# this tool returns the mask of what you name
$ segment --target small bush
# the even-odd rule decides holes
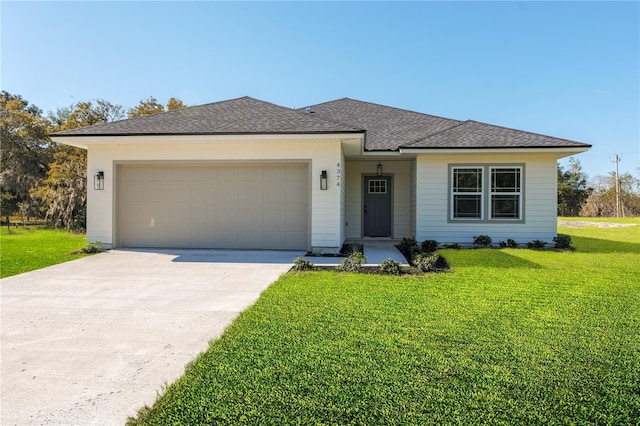
[[[516,248],[518,247],[518,243],[514,240],[512,239],[508,239],[505,241],[500,241],[499,244],[500,248]]]
[[[75,251],[71,252],[71,254],[95,254],[100,253],[106,251],[106,249],[102,243],[98,241],[91,243],[87,246]]]
[[[400,275],[400,263],[397,262],[390,258],[385,260],[379,265],[379,269],[382,273],[392,275]]]
[[[474,247],[489,247],[491,246],[492,240],[490,236],[486,235],[478,235],[480,236],[475,236],[473,237],[474,241],[473,242]]]
[[[571,247],[571,243],[572,241],[570,236],[565,234],[558,234],[557,236],[553,238],[553,242],[555,243],[554,247],[560,249],[570,249]]]
[[[444,271],[450,269],[449,265],[445,258],[437,254],[419,254],[415,259],[413,263],[416,268],[423,272],[437,272]]]
[[[438,247],[439,243],[437,241],[433,240],[426,240],[422,242],[421,247],[422,251],[426,253],[432,253],[436,251]]]
[[[535,240],[528,243],[527,244],[527,248],[532,249],[544,249],[546,246],[546,242],[545,242],[541,240]]]
[[[418,245],[417,240],[413,237],[406,237],[401,240],[401,241],[398,246],[398,249],[403,253],[408,253],[416,247],[418,247]]]
[[[338,264],[337,270],[343,272],[359,272],[364,264],[367,262],[367,257],[362,253],[358,252],[354,252],[348,257],[343,259],[339,265]]]
[[[294,264],[292,269],[296,271],[310,271],[314,269],[314,264],[310,261],[301,257],[297,257],[294,261]]]
[[[461,248],[460,244],[456,243],[448,243],[443,245],[443,248],[448,249],[461,249]]]

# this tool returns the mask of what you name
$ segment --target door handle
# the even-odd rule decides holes
[[[365,204],[364,209],[364,214],[366,217],[367,213],[367,207]]]

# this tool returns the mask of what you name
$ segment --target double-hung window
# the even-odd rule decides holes
[[[523,219],[523,166],[499,165],[486,165],[478,166],[464,165],[464,166],[450,166],[450,220],[455,221],[511,221]]]
[[[452,169],[453,177],[452,200],[453,210],[452,215],[453,219],[483,219],[483,178],[484,172],[482,167],[455,167]]]
[[[490,219],[520,219],[521,215],[521,167],[490,167],[491,179],[490,198],[491,196],[490,207]]]

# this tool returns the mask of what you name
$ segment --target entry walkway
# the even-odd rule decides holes
[[[361,244],[363,247],[364,254],[367,258],[367,266],[376,266],[389,258],[403,265],[407,265],[406,259],[398,250],[395,246],[398,244],[398,241],[386,239],[363,239],[365,240],[349,241],[347,242]],[[328,266],[341,264],[342,257],[309,256],[305,258],[319,266]]]

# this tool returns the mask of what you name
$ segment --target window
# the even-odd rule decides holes
[[[521,174],[521,168],[507,168],[491,167],[491,199],[490,214],[491,219],[520,219]]]
[[[522,220],[522,200],[523,196],[522,189],[523,166],[452,166],[450,174],[450,220]]]
[[[482,193],[483,177],[483,168],[453,168],[453,219],[482,219],[482,211],[483,197]]]
[[[383,179],[371,179],[368,183],[368,192],[371,193],[379,193],[383,194],[387,192],[387,180]]]

